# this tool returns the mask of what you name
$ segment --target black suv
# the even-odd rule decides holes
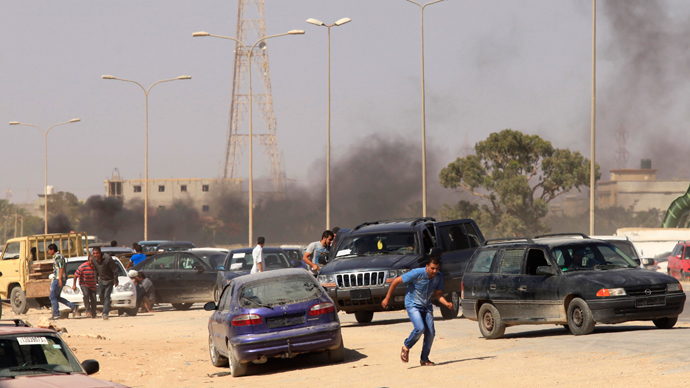
[[[331,251],[331,259],[320,271],[319,280],[335,303],[338,310],[354,313],[358,322],[363,323],[371,322],[376,311],[382,311],[381,302],[387,293],[391,282],[397,277],[413,269],[425,266],[429,251],[433,247],[442,248],[441,273],[444,278],[444,290],[447,300],[452,301],[455,307],[451,310],[441,306],[442,316],[447,319],[456,317],[459,310],[459,297],[464,270],[475,249],[484,242],[484,238],[475,222],[469,219],[439,222],[432,218],[413,219],[366,222],[350,230],[340,228],[336,245]],[[397,287],[388,310],[397,310],[404,309],[405,287]]]
[[[651,320],[658,328],[667,329],[673,327],[683,309],[686,297],[678,280],[667,275],[642,269],[622,251],[606,241],[588,238],[576,239],[565,237],[539,237],[514,239],[490,240],[476,250],[463,279],[462,307],[464,316],[472,320],[478,320],[481,333],[486,338],[500,338],[508,326],[523,324],[562,324],[577,336],[593,332],[596,323],[610,324],[640,320]]]

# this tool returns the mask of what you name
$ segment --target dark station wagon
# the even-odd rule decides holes
[[[686,297],[678,280],[665,274],[642,269],[620,249],[604,241],[586,238],[577,240],[565,237],[530,238],[489,240],[476,251],[469,263],[462,284],[462,305],[464,317],[478,321],[481,334],[487,338],[500,338],[508,326],[523,324],[562,324],[576,335],[590,334],[597,323],[612,324],[630,321],[650,320],[660,329],[672,329],[683,310]]]

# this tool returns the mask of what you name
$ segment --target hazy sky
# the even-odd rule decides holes
[[[43,191],[43,137],[36,128],[6,125],[12,120],[44,127],[79,117],[82,122],[54,128],[49,135],[49,184],[83,198],[104,192],[103,182],[117,168],[125,180],[144,176],[144,93],[134,84],[100,79],[105,74],[138,81],[147,87],[158,80],[189,74],[193,79],[156,85],[149,95],[149,178],[217,178],[222,175],[231,94],[234,41],[191,37],[196,30],[234,37],[236,31],[237,1],[0,1],[3,21],[0,25],[0,114],[0,143],[4,147],[0,190],[12,189],[12,202],[32,200]],[[447,164],[461,154],[466,141],[471,145],[506,127],[541,136],[561,147],[579,151],[589,158],[591,67],[591,0],[448,0],[425,8],[427,116],[427,140],[431,151]],[[311,17],[330,23],[347,16],[354,21],[332,29],[332,147],[334,162],[373,133],[417,141],[421,138],[419,8],[404,0],[266,0],[266,32],[270,35],[303,28],[307,34],[269,39],[268,44],[278,143],[287,177],[305,184],[312,179],[326,152],[326,68],[327,30],[304,22]],[[620,82],[620,66],[626,63],[625,50],[613,50],[613,25],[603,3],[638,4],[643,1],[600,0],[598,38],[598,86],[602,102],[598,152],[606,168],[613,168],[614,132],[622,124],[614,110],[605,110],[606,99],[614,100],[606,85]],[[690,3],[679,1],[644,1],[679,23],[686,22]],[[681,89],[659,114],[679,123],[686,121],[687,89]],[[630,167],[639,167],[639,158],[655,158],[642,138],[629,134]],[[255,144],[254,178],[266,177],[270,171],[259,144]],[[239,166],[239,178],[247,177],[246,148]],[[438,170],[429,170],[430,185],[438,185]],[[254,132],[265,132],[257,114]],[[628,129],[654,133],[655,128],[632,128]],[[420,147],[400,151],[421,154]],[[685,86],[683,77],[674,82]]]

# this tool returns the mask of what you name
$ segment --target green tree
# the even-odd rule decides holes
[[[559,196],[575,189],[579,191],[582,186],[589,187],[590,161],[578,152],[554,148],[551,143],[536,135],[526,135],[516,130],[507,129],[493,134],[475,145],[475,154],[457,159],[441,170],[440,181],[444,188],[463,189],[481,199],[476,203],[463,200],[454,205],[444,205],[440,212],[442,218],[448,219],[469,217],[475,219],[488,236],[528,236],[549,231],[542,219],[548,214],[548,203]],[[596,165],[596,179],[601,176]]]
[[[60,215],[66,216],[73,228],[78,228],[81,214],[81,210],[80,208],[81,204],[77,197],[73,193],[61,191],[48,196],[48,216],[50,220]],[[42,204],[41,208],[42,212],[44,208]]]

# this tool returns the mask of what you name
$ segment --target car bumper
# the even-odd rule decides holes
[[[113,292],[111,295],[111,309],[125,309],[123,308],[131,309],[136,308],[137,300],[136,291],[124,291],[120,292]],[[84,311],[84,301],[82,293],[76,294],[67,294],[63,292],[61,296],[72,303],[78,306],[79,311]],[[68,306],[60,303],[60,311],[70,310]],[[102,302],[97,294],[97,304],[99,309],[102,308]]]
[[[230,341],[235,358],[240,362],[244,363],[254,361],[262,357],[282,357],[289,358],[301,353],[320,351],[337,348],[342,342],[340,322],[330,322],[332,323],[263,334],[251,334],[233,337]]]
[[[594,319],[598,323],[611,324],[639,320],[650,320],[662,318],[671,318],[676,317],[682,313],[686,297],[684,293],[667,294],[665,298],[665,305],[661,306],[636,307],[636,297],[626,297],[604,300],[588,300],[587,302]]]
[[[388,293],[389,287],[389,283],[383,287],[363,288],[343,289],[331,287],[325,287],[329,296],[334,302],[338,311],[344,311],[348,313],[352,313],[358,311],[374,311],[397,310],[404,309],[404,299],[406,292],[406,287],[403,285],[396,288],[392,295],[388,309],[382,308],[381,303]],[[353,291],[362,291],[367,289],[370,294],[370,298],[364,299],[359,299],[353,298]]]

